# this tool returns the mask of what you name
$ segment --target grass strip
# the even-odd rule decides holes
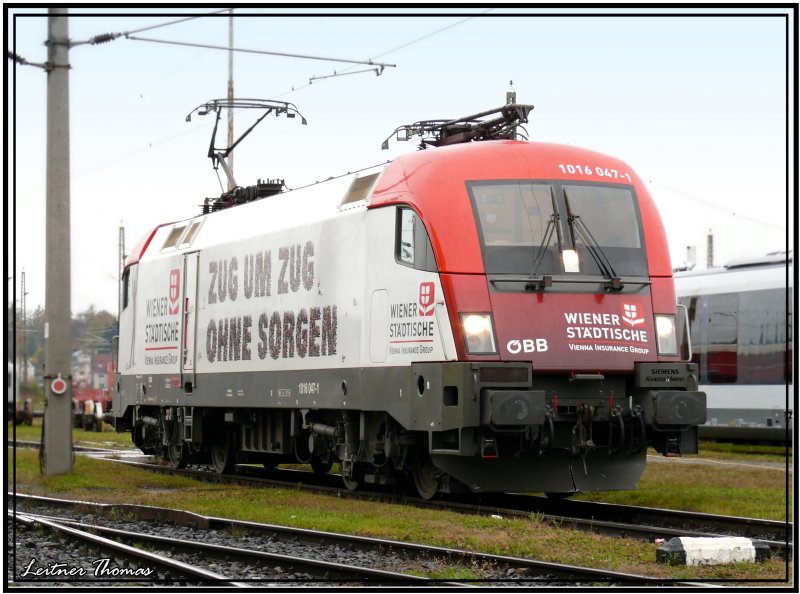
[[[782,582],[790,573],[784,561],[776,558],[765,563],[692,568],[668,567],[654,563],[656,544],[590,534],[547,523],[534,516],[528,519],[479,517],[450,512],[429,510],[378,501],[365,501],[302,492],[296,489],[276,488],[252,488],[200,482],[187,478],[162,475],[93,458],[77,456],[71,474],[56,476],[42,476],[39,471],[37,451],[16,450],[16,488],[19,492],[111,503],[130,503],[178,508],[203,514],[413,542],[616,570],[678,580],[712,579],[717,580],[739,579],[754,580],[760,583]],[[13,466],[9,463],[9,484]]]

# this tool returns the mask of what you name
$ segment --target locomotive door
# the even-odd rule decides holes
[[[138,265],[134,264],[127,268],[123,274],[121,291],[119,323],[120,331],[120,336],[130,336],[130,341],[119,341],[118,364],[118,370],[129,371],[136,363],[135,355],[136,351],[136,301],[138,270]]]
[[[184,254],[183,269],[184,267],[183,304],[182,347],[181,370],[182,384],[187,392],[192,391],[195,381],[196,320],[197,306],[197,283],[199,252]]]

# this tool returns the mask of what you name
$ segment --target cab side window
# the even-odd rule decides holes
[[[123,274],[122,293],[122,308],[123,310],[127,308],[129,300],[129,281],[130,269],[126,269]]]
[[[398,208],[397,221],[395,255],[397,261],[402,264],[422,271],[436,272],[437,268],[435,258],[427,232],[424,225],[417,215],[415,211],[409,208]]]

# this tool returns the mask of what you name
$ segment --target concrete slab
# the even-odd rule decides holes
[[[656,555],[657,562],[672,565],[715,565],[742,562],[755,562],[770,559],[770,549],[766,543],[748,538],[740,537],[676,537],[657,548]]]

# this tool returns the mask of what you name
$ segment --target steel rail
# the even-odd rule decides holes
[[[527,517],[534,513],[543,520],[558,525],[568,524],[577,529],[606,535],[627,537],[651,541],[660,538],[676,536],[714,537],[719,536],[742,536],[763,541],[778,554],[785,557],[793,551],[793,524],[789,522],[664,509],[570,500],[554,500],[537,496],[508,493],[489,494],[443,495],[431,500],[383,491],[348,491],[341,486],[333,486],[339,482],[335,475],[319,476],[309,472],[288,470],[268,471],[285,476],[295,472],[301,480],[282,480],[263,476],[264,471],[258,476],[247,475],[246,467],[239,467],[239,474],[225,475],[193,469],[183,469],[177,472],[168,467],[126,460],[114,460],[121,463],[144,468],[161,473],[175,473],[210,482],[219,482],[243,485],[267,485],[332,494],[339,497],[368,498],[382,497],[389,501],[427,508],[447,510],[470,514]]]
[[[131,450],[104,448],[89,446],[85,446],[73,444],[72,449],[76,452],[92,452],[100,454],[103,453],[111,455],[112,454],[130,452]],[[13,447],[25,449],[40,449],[42,443],[38,442],[18,440],[17,442],[7,441],[7,447]]]
[[[120,539],[159,545],[171,549],[178,549],[193,553],[198,552],[216,554],[225,558],[232,557],[248,561],[260,561],[268,563],[270,567],[289,566],[313,575],[321,581],[348,582],[368,582],[372,585],[426,584],[433,582],[443,586],[463,586],[454,582],[435,580],[426,577],[331,562],[318,559],[273,553],[244,548],[234,547],[177,538],[172,538],[102,526],[88,524],[67,518],[25,513],[21,516],[32,518],[36,521],[46,521],[56,525],[71,527],[79,531],[113,537],[115,542]],[[262,579],[254,579],[248,581],[275,581],[266,577]],[[339,576],[334,579],[329,576]]]
[[[364,550],[374,550],[378,548],[400,551],[419,559],[446,558],[451,562],[467,566],[477,561],[524,572],[526,576],[495,580],[463,580],[455,583],[459,585],[474,583],[510,582],[531,583],[546,581],[588,581],[622,585],[706,585],[692,582],[668,580],[646,576],[508,556],[462,550],[451,548],[306,529],[200,515],[192,512],[147,506],[108,504],[50,498],[39,496],[17,494],[18,502],[82,508],[96,512],[111,511],[135,515],[141,519],[167,521],[206,529],[239,530],[262,533],[275,534],[282,538],[288,537],[317,545],[347,546]],[[445,585],[440,582],[431,581],[439,585]],[[223,548],[226,553],[231,548]]]
[[[52,531],[61,533],[69,537],[76,538],[89,543],[95,546],[121,553],[126,556],[140,559],[158,566],[173,570],[183,575],[188,575],[204,581],[213,580],[215,583],[238,587],[248,587],[247,585],[211,571],[133,547],[93,534],[83,529],[76,528],[33,514],[21,513],[7,510],[7,517],[29,526],[41,525]],[[137,581],[152,581],[139,578],[133,578]],[[90,579],[80,579],[75,581],[95,581]]]
[[[485,505],[502,513],[503,509],[527,514],[535,513],[561,521],[596,524],[600,528],[605,524],[612,530],[623,529],[628,526],[645,536],[657,536],[661,531],[665,535],[696,536],[742,536],[770,542],[773,548],[790,551],[792,547],[793,522],[667,509],[574,500],[554,500],[542,497],[517,494],[488,494],[479,497],[479,505]],[[472,501],[466,501],[465,506],[475,505]],[[457,498],[451,503],[458,504]]]

